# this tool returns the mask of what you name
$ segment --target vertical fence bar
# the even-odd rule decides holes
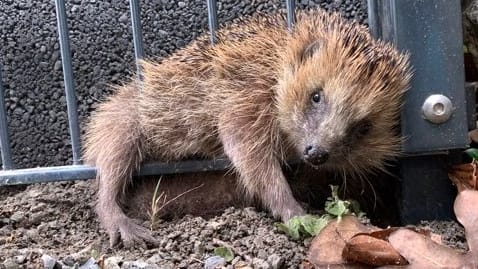
[[[286,0],[287,18],[288,29],[291,31],[295,22],[295,0]]]
[[[395,40],[397,35],[396,30],[397,30],[396,21],[396,14],[394,0],[368,0],[368,21],[370,33],[376,38],[389,41]]]
[[[135,55],[135,60],[137,67],[137,71],[140,82],[142,79],[142,71],[139,62],[144,56],[144,52],[142,32],[140,12],[139,0],[129,0],[131,17],[132,29],[134,47]]]
[[[217,9],[216,0],[207,0],[208,19],[210,35],[211,43],[215,44],[217,40],[216,32],[217,28]]]
[[[13,169],[13,164],[11,156],[10,144],[8,134],[8,129],[6,116],[6,112],[4,95],[4,91],[2,81],[1,68],[0,64],[0,146],[3,168],[4,170]]]
[[[67,104],[67,109],[73,156],[73,164],[80,164],[80,140],[76,98],[73,85],[73,81],[71,57],[71,53],[69,44],[68,29],[66,17],[65,4],[64,0],[55,0],[56,13],[60,46],[62,61],[63,72]]]
[[[377,38],[380,37],[379,32],[379,21],[378,17],[379,13],[378,8],[378,0],[367,0],[368,21],[369,29],[369,30],[372,35],[373,36]]]

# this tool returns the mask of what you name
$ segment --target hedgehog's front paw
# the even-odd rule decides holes
[[[150,231],[146,228],[139,225],[132,219],[125,216],[120,216],[120,217],[109,219],[106,224],[105,227],[109,235],[110,241],[110,246],[112,247],[118,244],[121,238],[121,240],[125,248],[141,247],[146,248],[147,245],[157,246],[159,242],[152,236]]]
[[[282,221],[285,222],[292,218],[292,217],[304,215],[305,213],[304,209],[301,207],[297,201],[293,200],[294,201],[289,201],[288,203],[284,203],[284,205],[276,209],[278,210],[273,210],[274,215],[281,218]]]

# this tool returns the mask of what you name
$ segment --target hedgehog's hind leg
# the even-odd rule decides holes
[[[86,163],[96,166],[97,170],[97,179],[99,184],[98,199],[96,210],[101,223],[108,233],[110,238],[110,245],[116,245],[119,241],[120,237],[125,247],[131,247],[137,244],[144,245],[144,243],[157,244],[156,240],[151,236],[149,230],[137,224],[123,212],[120,203],[126,202],[125,191],[131,180],[132,174],[143,160],[142,135],[138,120],[137,89],[131,86],[127,86],[119,89],[116,94],[100,106],[88,125],[85,142],[85,150],[84,155]]]

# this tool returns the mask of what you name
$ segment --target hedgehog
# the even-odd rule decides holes
[[[145,61],[141,63],[142,79],[135,78],[121,86],[115,86],[113,94],[97,108],[88,123],[85,138],[84,161],[97,167],[98,199],[96,210],[101,223],[108,233],[112,247],[121,241],[127,247],[139,244],[158,244],[148,230],[124,213],[121,205],[128,200],[124,191],[132,182],[132,174],[146,161],[175,161],[191,158],[216,158],[225,155],[231,162],[231,168],[237,176],[238,183],[250,197],[256,199],[277,218],[286,221],[305,212],[293,195],[282,169],[289,159],[300,159],[319,170],[336,172],[359,177],[365,173],[386,169],[387,163],[399,154],[401,139],[397,131],[402,95],[407,90],[411,74],[407,54],[399,51],[391,45],[371,37],[366,27],[346,20],[337,14],[316,9],[297,12],[295,25],[290,30],[283,15],[256,15],[225,26],[217,32],[217,43],[212,45],[206,35],[202,36],[174,54],[160,61]]]

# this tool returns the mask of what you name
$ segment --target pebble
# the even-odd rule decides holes
[[[121,269],[119,263],[123,261],[123,257],[115,256],[111,256],[113,257],[106,258],[104,261],[104,269]]]
[[[154,255],[147,259],[146,262],[152,264],[157,264],[163,260],[163,258],[158,254],[154,254]]]
[[[250,264],[244,261],[237,261],[239,262],[235,263],[233,268],[236,269],[253,269],[250,265]]]
[[[20,265],[15,262],[14,259],[10,258],[7,258],[2,264],[5,269],[19,269],[21,268]]]
[[[128,22],[129,18],[128,14],[126,13],[124,13],[119,19],[119,21],[123,23]]]
[[[17,211],[10,216],[10,220],[16,223],[19,223],[23,221],[24,219],[25,221],[26,216],[25,212],[19,211]]]
[[[91,258],[87,260],[84,264],[79,267],[79,269],[100,269],[99,265],[96,263],[95,259]],[[100,268],[103,269],[107,269],[105,268]]]
[[[62,65],[61,61],[56,61],[54,65],[54,70],[57,71],[61,70],[62,69]]]
[[[252,263],[252,264],[255,269],[270,269],[271,267],[268,262],[262,259],[257,258],[253,258]]]
[[[226,264],[226,260],[222,257],[218,256],[211,256],[205,260],[204,267],[204,269],[213,269],[220,268]]]
[[[245,215],[251,218],[256,218],[258,214],[256,210],[254,210],[256,209],[252,207],[248,207],[243,209],[245,210],[243,211]]]
[[[280,256],[277,254],[272,254],[267,258],[267,262],[270,264],[272,269],[278,269],[283,267],[284,263],[284,258]]]
[[[159,269],[159,267],[155,265],[151,265],[148,263],[140,260],[138,261],[126,261],[122,264],[121,268],[126,269]]]
[[[18,256],[14,256],[13,260],[14,258],[14,260],[17,264],[21,264],[25,263],[26,259],[26,256],[22,255],[16,255]]]
[[[44,269],[52,269],[56,268],[57,262],[58,261],[54,258],[46,254],[44,254],[41,256],[42,262],[43,260]]]

